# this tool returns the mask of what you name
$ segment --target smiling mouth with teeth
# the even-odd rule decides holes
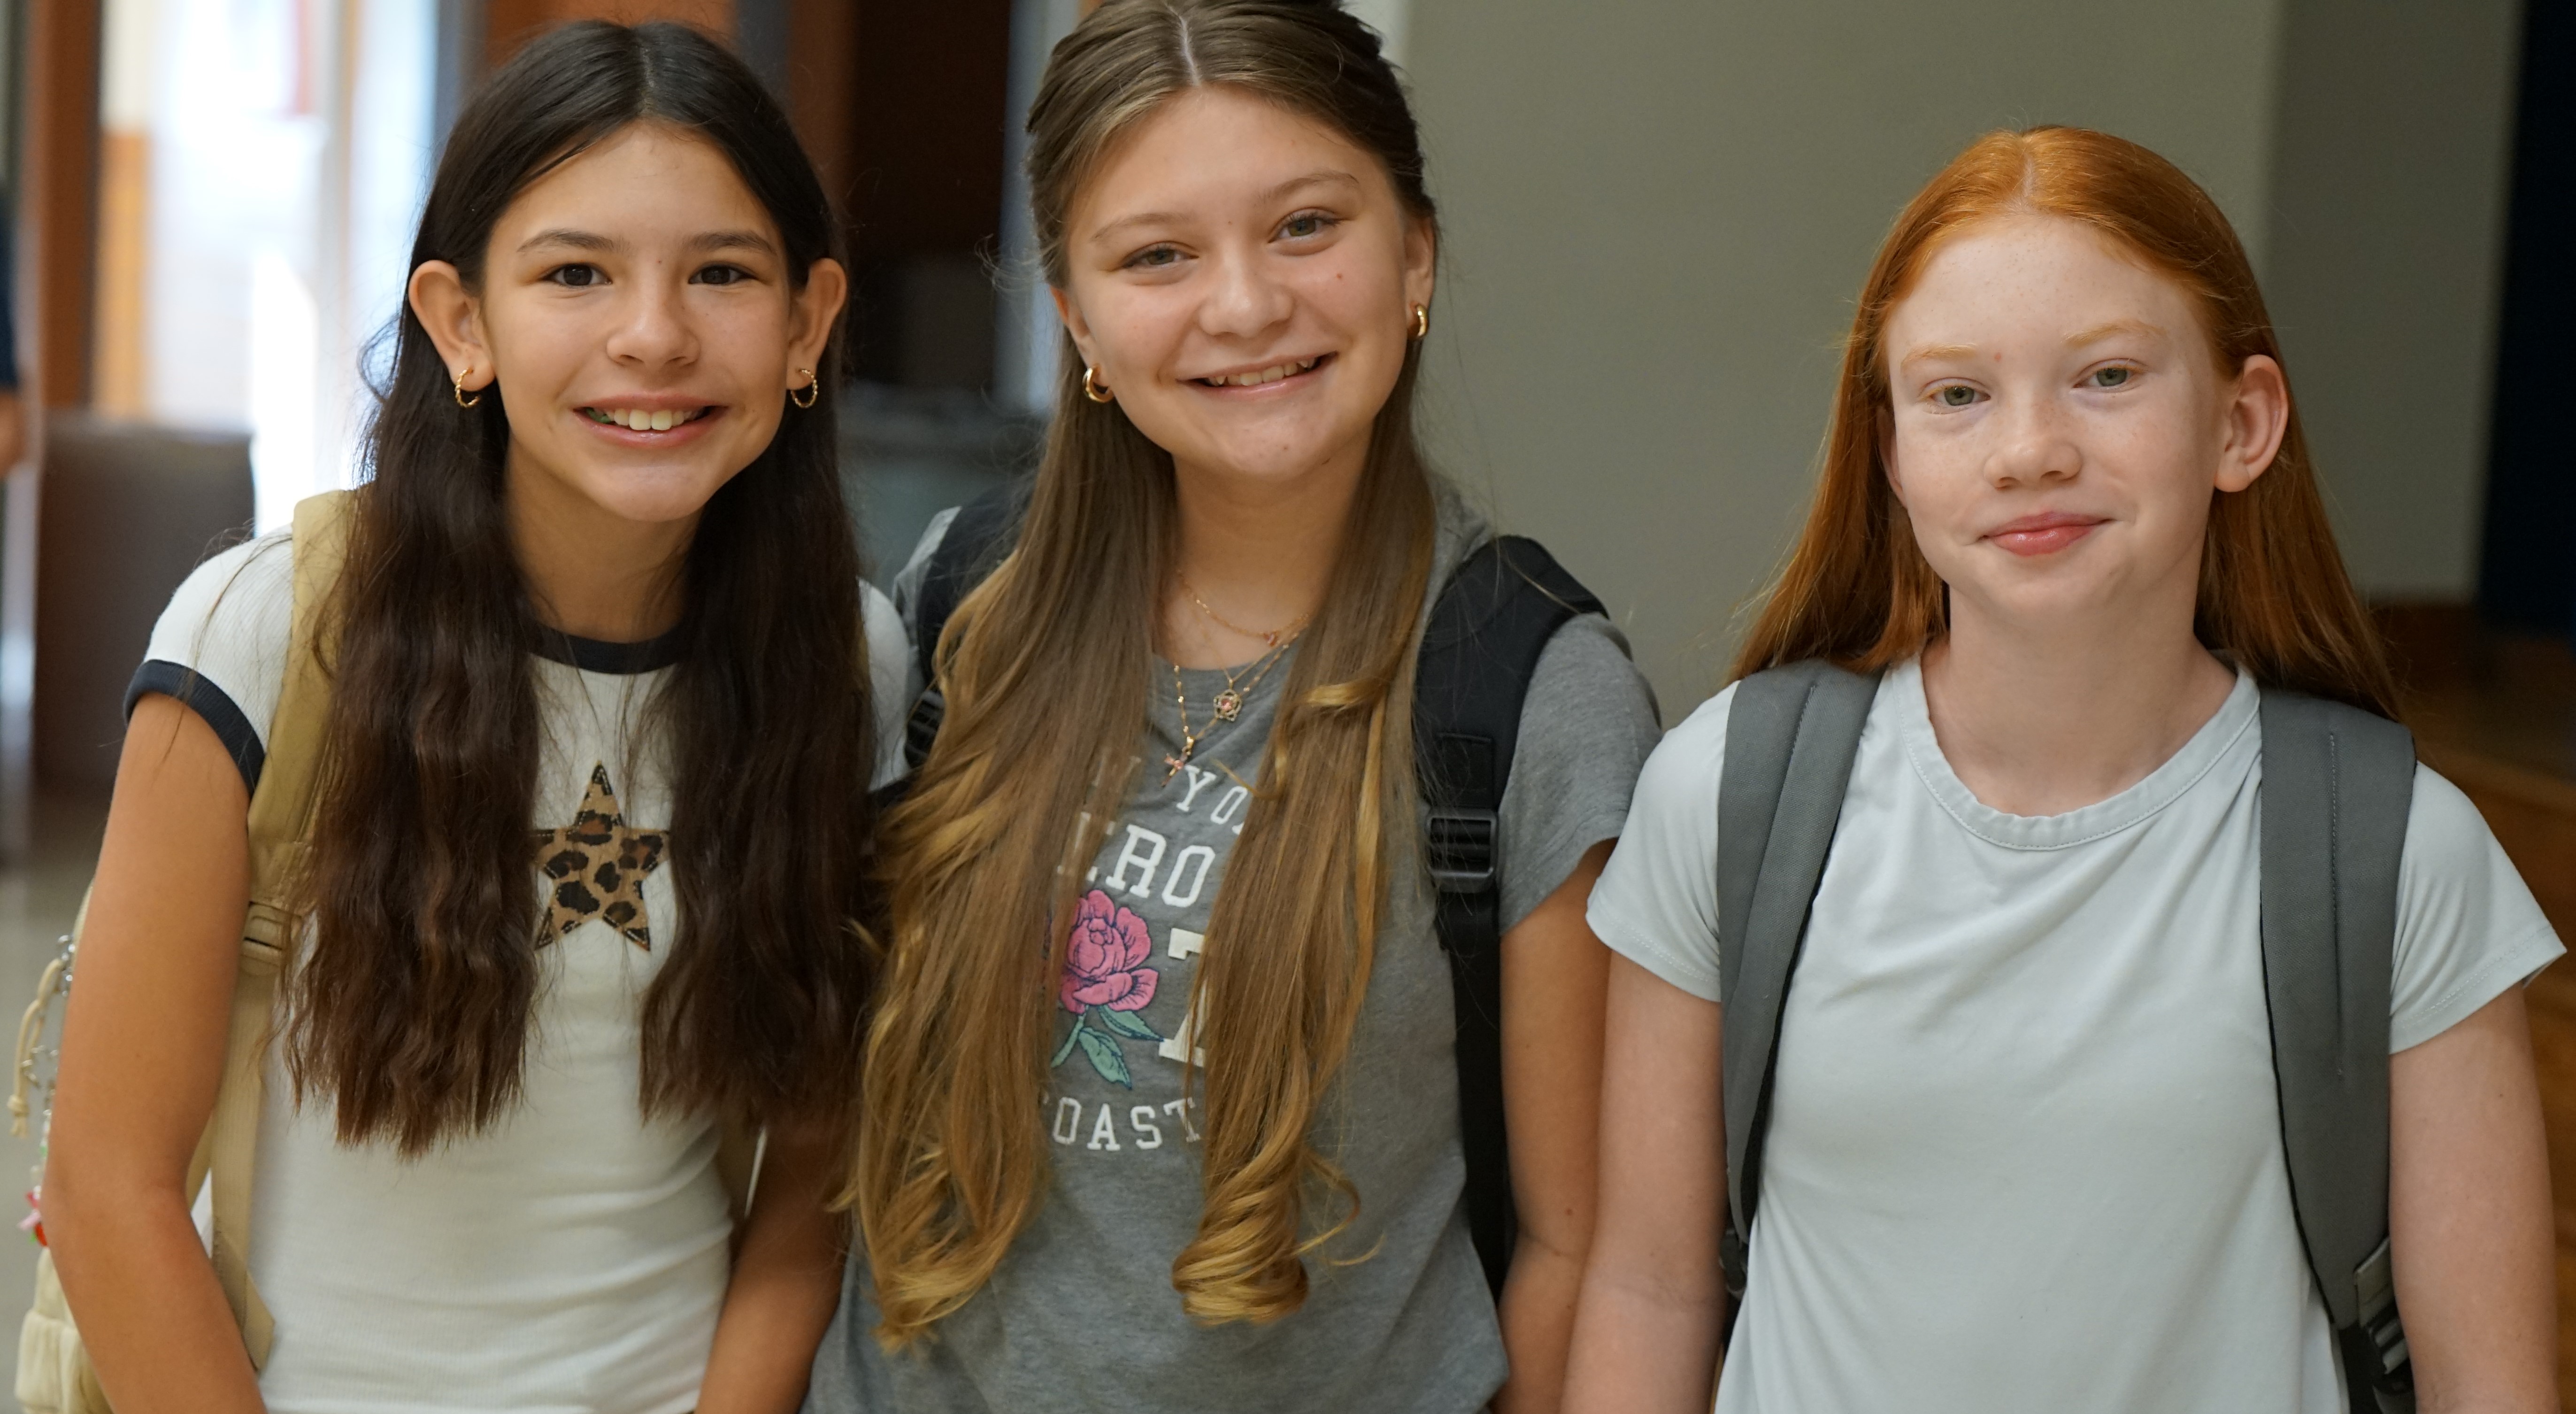
[[[703,407],[683,411],[670,409],[652,410],[586,407],[580,410],[596,423],[640,432],[653,431],[667,431],[695,420],[710,412],[713,408]]]
[[[1257,371],[1234,375],[1190,380],[1209,387],[1257,387],[1310,371],[1328,356],[1320,356],[1274,366]]]

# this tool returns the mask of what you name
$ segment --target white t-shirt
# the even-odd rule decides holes
[[[669,641],[624,645],[573,640],[536,662],[544,742],[532,821],[539,832],[569,826],[582,809],[612,810],[644,859],[641,929],[607,898],[565,905],[531,854],[531,888],[545,888],[550,917],[520,1106],[486,1133],[446,1141],[425,1158],[406,1161],[386,1145],[340,1146],[328,1099],[298,1109],[272,1049],[255,1178],[249,1266],[276,1320],[276,1340],[260,1384],[276,1414],[443,1414],[471,1410],[678,1414],[694,1407],[729,1274],[727,1198],[712,1163],[718,1138],[711,1118],[645,1121],[639,1106],[640,999],[665,958],[676,921],[670,866],[660,860],[672,802],[664,766],[628,732],[667,671]],[[282,535],[223,552],[191,574],[159,621],[129,699],[154,691],[180,698],[208,720],[254,783],[284,674],[291,622],[291,549]],[[899,774],[909,659],[901,622],[883,596],[863,587],[884,782]]]
[[[1948,766],[1930,726],[1917,664],[1888,672],[1871,709],[1783,1017],[1747,1294],[1716,1402],[1721,1414],[1793,1411],[2294,1411],[2342,1414],[2341,1372],[2296,1227],[2279,1134],[2259,939],[2260,730],[2256,687],[2243,676],[2221,709],[2165,765],[2117,796],[2059,816],[2015,817],[1980,804]],[[2560,943],[2470,802],[2444,779],[2419,768],[2401,865],[2391,1050],[2436,1036],[2559,955]],[[1698,998],[1720,999],[1714,857],[1730,688],[1669,734],[1644,772],[1621,843],[1588,906],[1594,931],[1622,954]]]

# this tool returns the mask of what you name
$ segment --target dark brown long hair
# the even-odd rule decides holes
[[[331,1096],[343,1142],[388,1139],[408,1154],[493,1123],[518,1097],[537,989],[539,902],[530,811],[541,752],[538,691],[529,659],[541,632],[505,523],[507,423],[497,397],[462,411],[429,334],[407,307],[400,316],[329,625],[337,633],[326,751],[304,896],[312,937],[294,984],[285,1053],[298,1093]],[[837,471],[832,401],[786,412],[775,441],[707,503],[685,557],[679,658],[644,717],[675,785],[668,858],[680,923],[643,1005],[640,1105],[649,1113],[718,1111],[751,1122],[836,1115],[850,1102],[869,966],[872,720],[859,600],[860,567]],[[670,124],[722,151],[779,228],[793,281],[836,252],[837,225],[825,194],[780,108],[738,58],[686,27],[584,23],[539,38],[496,75],[458,118],[421,220],[411,266],[444,259],[479,288],[490,232],[515,195],[548,171],[631,123]],[[819,374],[832,387],[838,338]]]
[[[1920,550],[1882,461],[1892,407],[1883,340],[1887,317],[1943,242],[1977,223],[2022,212],[2085,223],[2177,284],[2195,299],[2220,372],[2233,378],[2252,356],[2283,357],[2249,260],[2224,214],[2200,187],[2170,162],[2138,144],[2091,129],[2041,127],[1979,138],[1932,180],[1900,214],[1863,286],[1844,357],[1819,486],[1804,532],[1734,664],[1735,677],[1816,656],[1858,669],[1882,668],[1920,652],[1946,628],[1942,583]],[[2199,580],[2195,632],[2204,646],[2230,654],[2263,684],[2341,700],[2394,718],[2397,696],[2382,643],[2340,560],[2295,405],[2270,469],[2243,492],[2213,494]]]
[[[894,887],[893,959],[867,1058],[861,1139],[851,1182],[889,1345],[917,1340],[981,1289],[1037,1206],[1047,1174],[1040,1113],[1055,992],[1082,867],[1118,810],[1148,711],[1153,625],[1176,523],[1173,461],[1116,408],[1083,397],[1080,358],[1067,340],[1053,426],[1017,551],[957,609],[936,651],[948,717],[909,798],[887,818]],[[1433,491],[1413,430],[1416,344],[1379,415],[1324,599],[1294,661],[1249,814],[1215,901],[1193,994],[1206,1109],[1199,1230],[1171,1268],[1185,1310],[1200,1321],[1271,1320],[1297,1309],[1308,1290],[1303,1257],[1349,1220],[1352,1186],[1309,1137],[1352,1039],[1393,874],[1413,841],[1412,671],[1436,525]],[[1414,119],[1373,32],[1331,4],[1262,0],[1110,0],[1057,47],[1029,116],[1032,213],[1051,283],[1067,282],[1066,215],[1118,140],[1188,90],[1221,84],[1321,122],[1378,158],[1410,220],[1434,220]],[[1315,1196],[1338,1197],[1338,1221],[1304,1222]]]

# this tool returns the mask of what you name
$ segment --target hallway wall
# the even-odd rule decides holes
[[[2330,0],[2288,0],[2276,141],[2267,293],[2333,506],[2346,561],[2366,591],[2380,597],[2466,602],[2475,592],[2503,255],[2521,10],[2520,0],[2451,0],[2437,7]]]
[[[2439,22],[2319,0],[2189,0],[2113,14],[2028,0],[1963,0],[1931,17],[1903,0],[1824,0],[1796,7],[1709,0],[1414,0],[1408,34],[1410,70],[1449,236],[1425,412],[1442,464],[1488,496],[1508,525],[1542,534],[1625,622],[1673,720],[1716,688],[1737,635],[1733,616],[1774,569],[1804,511],[1852,296],[1897,208],[1962,144],[1991,128],[2056,121],[2101,127],[2154,146],[2202,182],[2229,212],[2290,321],[2293,364],[2365,590],[2465,595],[2484,418],[2484,349],[2501,171],[2495,148],[2508,82],[2512,0],[2473,0]],[[2388,281],[2420,280],[2402,299],[2380,299]],[[2368,16],[2338,30],[2323,10]]]

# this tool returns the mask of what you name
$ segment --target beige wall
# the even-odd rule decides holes
[[[2333,508],[2345,559],[2365,591],[2382,597],[2463,601],[2473,597],[2484,486],[2521,7],[2517,0],[2447,0],[2441,6],[2289,0],[2276,138],[2268,294]]]
[[[2331,182],[2302,178],[2282,205],[2275,160],[2310,162],[2334,141],[2332,121],[2302,110],[2281,133],[2282,94],[2366,110],[2434,53],[2452,56],[2407,107],[2370,113],[2372,132],[2400,129],[2496,64],[2493,15],[2459,33],[2328,0],[2184,0],[2112,11],[2032,0],[1968,0],[1935,9],[1898,0],[1413,0],[1407,56],[1450,236],[1425,415],[1445,466],[1487,495],[1510,527],[1541,536],[1612,605],[1675,720],[1720,683],[1738,609],[1773,569],[1803,509],[1850,302],[1878,239],[1902,202],[1961,144],[1992,127],[2058,121],[2103,127],[2156,147],[2209,187],[2276,282],[2274,251],[2309,260],[2311,226],[2332,219],[2359,251],[2493,246],[2493,211],[2464,227],[2441,211],[2418,211],[2409,234],[2378,229],[2368,163]],[[2334,455],[2376,436],[2341,410],[2374,397],[2350,372],[2368,357],[2327,346],[2381,327],[2346,313],[2348,290],[2297,282],[2299,384]],[[2413,441],[2440,454],[2404,454],[2456,509],[2471,504],[2476,474],[2453,419]],[[2357,523],[2403,525],[2417,487],[2392,500],[2354,452],[2355,486],[2335,489]],[[2441,327],[2440,349],[2483,345],[2485,325],[2447,285],[2406,317]],[[2337,28],[2302,8],[2370,11],[2379,29],[2319,44],[2312,65],[2284,53],[2285,40]],[[2479,118],[2415,138],[2425,163],[2443,163]],[[2346,50],[2399,39],[2416,47],[2352,69]],[[2462,580],[2452,533],[2437,583]],[[2466,407],[2464,390],[2445,382],[2429,395]],[[2274,229],[2286,210],[2301,234],[2285,242]]]

